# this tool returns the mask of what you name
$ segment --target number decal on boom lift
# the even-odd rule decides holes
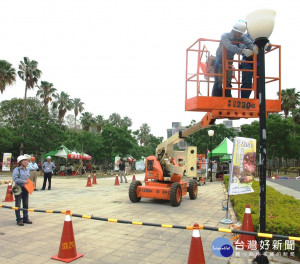
[[[228,100],[228,107],[238,108],[247,109],[251,109],[251,108],[255,109],[255,104],[248,102],[241,101],[235,100]]]

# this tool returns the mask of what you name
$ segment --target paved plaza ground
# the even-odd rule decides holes
[[[190,200],[188,196],[184,196],[180,207],[172,207],[168,201],[148,199],[142,199],[140,203],[131,203],[128,197],[128,190],[130,183],[124,183],[119,186],[114,185],[114,177],[97,179],[98,184],[90,188],[86,187],[86,177],[54,177],[51,191],[46,190],[34,192],[30,197],[30,208],[48,210],[70,210],[74,213],[121,220],[135,221],[152,223],[191,226],[195,223],[202,225],[214,227],[228,227],[219,222],[226,216],[220,203],[225,199],[225,192],[222,182],[207,183],[199,188],[198,199]],[[180,264],[187,263],[192,231],[166,228],[113,223],[72,217],[73,228],[76,242],[77,252],[85,255],[81,258],[76,260],[72,263],[118,263],[131,264],[139,263],[148,264],[153,263]],[[0,263],[58,263],[58,261],[49,259],[58,253],[65,215],[61,214],[31,212],[29,215],[34,224],[21,227],[16,225],[14,210],[0,208],[0,259]],[[217,257],[212,253],[211,246],[214,239],[220,237],[225,237],[231,240],[230,234],[201,230],[201,235],[206,259],[206,263],[216,264],[235,263],[251,263],[249,257],[240,258],[235,256],[235,251],[230,258]],[[275,258],[274,263],[297,263],[286,258]],[[5,196],[7,185],[0,185],[1,202]],[[38,178],[38,188],[42,183],[42,177]],[[144,175],[137,175],[137,179],[144,180]],[[13,202],[1,204],[13,206]],[[10,180],[2,176],[0,180]],[[131,182],[131,175],[128,180]],[[233,214],[233,220],[236,221]]]

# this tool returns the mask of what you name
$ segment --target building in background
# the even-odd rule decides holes
[[[231,120],[223,120],[223,124],[226,128],[231,129],[233,129],[236,135],[237,135],[238,132],[240,132],[240,127],[233,127],[233,121]]]
[[[187,128],[184,126],[182,126],[181,122],[172,122],[172,128],[168,129],[167,130],[167,138],[168,138],[177,133],[181,130],[183,130]],[[185,140],[182,140],[182,141],[174,145],[174,149],[175,148],[179,150],[182,150],[186,148],[187,146],[187,142],[186,144]]]

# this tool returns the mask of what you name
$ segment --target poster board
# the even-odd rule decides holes
[[[234,140],[233,148],[233,152],[231,166],[230,175],[228,195],[234,195],[250,193],[254,192],[252,185],[256,172],[256,140],[251,138],[237,137]]]

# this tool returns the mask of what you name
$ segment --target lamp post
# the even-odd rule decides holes
[[[258,48],[258,55],[257,60],[259,65],[257,71],[258,75],[257,90],[259,97],[260,140],[259,154],[260,176],[260,212],[259,233],[265,233],[266,227],[266,113],[265,90],[265,52],[264,50],[265,46],[269,41],[268,39],[272,33],[274,26],[275,11],[268,9],[261,9],[263,10],[252,11],[246,18],[248,31],[253,39]],[[256,258],[257,262],[262,264],[265,263],[269,263],[267,257],[263,255],[264,251],[263,247],[259,249],[260,254]]]
[[[209,162],[210,168],[210,182],[212,182],[212,138],[214,135],[214,130],[208,130],[208,134],[210,139],[210,158]]]

